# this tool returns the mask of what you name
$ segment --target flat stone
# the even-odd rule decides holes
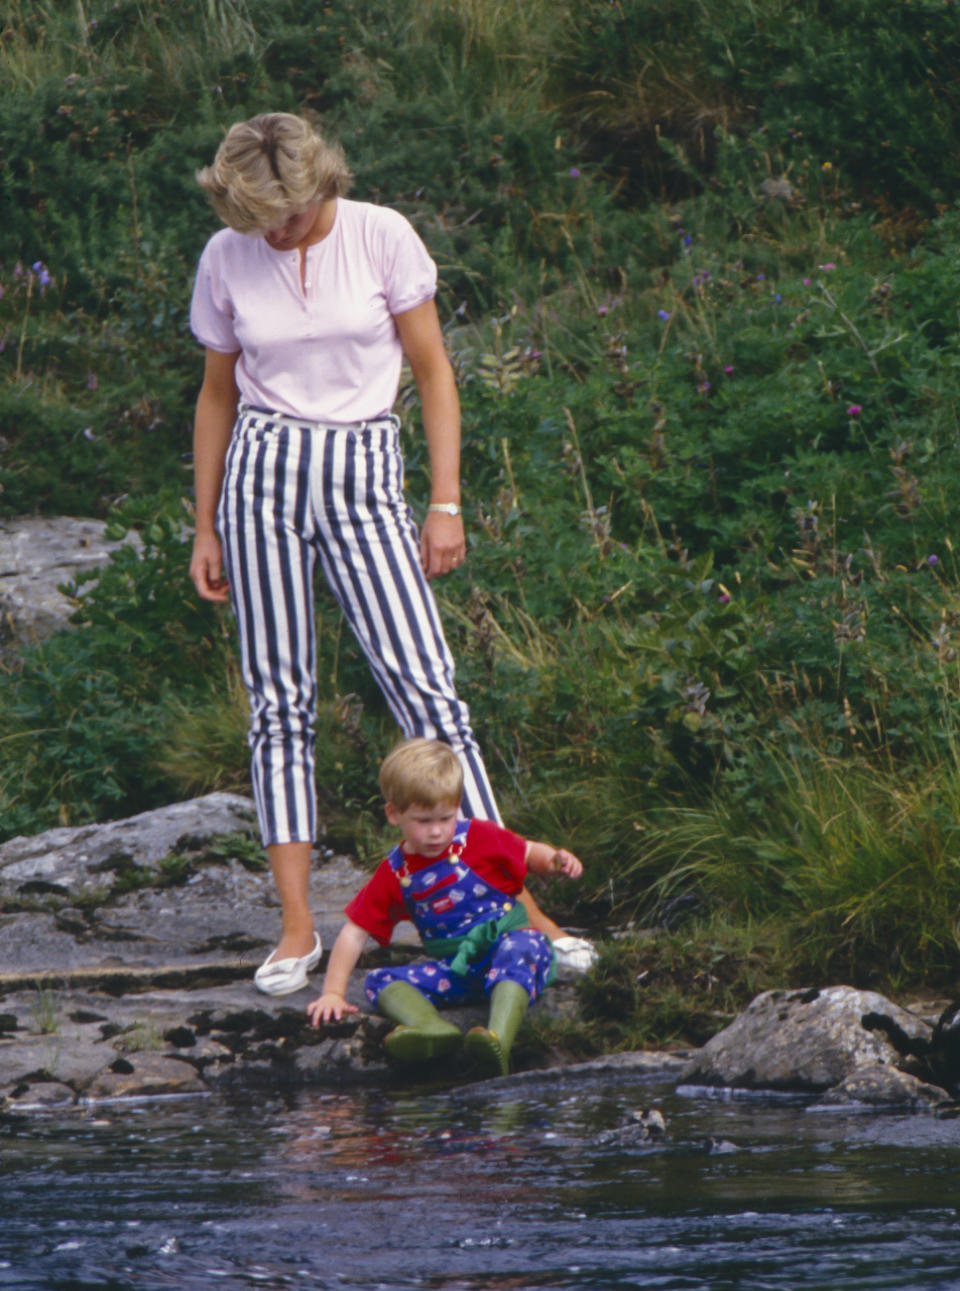
[[[0,520],[0,651],[8,655],[22,645],[34,643],[70,626],[69,621],[78,604],[59,590],[60,585],[73,581],[81,571],[107,564],[112,553],[126,542],[140,546],[139,536],[131,532],[118,542],[106,539],[106,523],[91,519],[64,517],[25,517]]]
[[[137,870],[155,874],[158,880],[164,877],[160,866],[184,841],[250,831],[254,814],[251,800],[238,794],[212,793],[205,796],[139,814],[122,820],[74,828],[59,827],[31,837],[18,836],[0,845],[0,897],[21,897],[46,886],[75,896],[109,892],[115,884],[117,874]]]
[[[137,1053],[116,1061],[113,1069],[107,1068],[98,1073],[85,1092],[85,1101],[92,1102],[124,1098],[179,1094],[196,1094],[209,1092],[207,1086],[193,1066],[178,1059],[161,1053]]]

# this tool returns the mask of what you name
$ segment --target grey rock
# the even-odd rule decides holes
[[[929,1111],[953,1105],[953,1100],[944,1088],[926,1082],[911,1074],[880,1063],[860,1068],[852,1072],[830,1089],[814,1104],[814,1108],[848,1108],[857,1106],[875,1108],[895,1108],[899,1110]]]
[[[38,641],[68,626],[77,604],[59,590],[60,585],[71,582],[81,571],[105,564],[113,551],[126,542],[140,544],[136,534],[129,534],[119,542],[107,541],[104,523],[93,519],[26,517],[0,521],[0,649],[9,654],[21,645]]]
[[[873,992],[838,986],[821,990],[795,991],[770,991],[758,996],[734,1022],[711,1039],[696,1055],[684,1078],[687,1083],[800,1092],[821,1092],[835,1086],[860,1069],[882,1066],[901,1067],[928,1046],[932,1030],[930,1023]]]
[[[160,866],[184,839],[201,838],[249,830],[253,819],[252,801],[242,796],[228,793],[212,793],[203,797],[147,812],[123,820],[75,828],[56,828],[32,837],[19,836],[0,845],[0,898],[50,889],[79,896],[111,891],[118,874],[140,868],[161,876]]]
[[[162,1053],[145,1053],[116,1058],[110,1066],[99,1073],[85,1090],[85,1102],[94,1102],[134,1097],[152,1097],[175,1094],[197,1094],[209,1092],[206,1085],[194,1067],[175,1056]]]

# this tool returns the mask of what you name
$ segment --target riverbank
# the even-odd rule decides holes
[[[389,948],[369,950],[351,979],[347,996],[359,1012],[317,1029],[307,1023],[304,1006],[320,990],[322,964],[303,990],[277,1000],[255,992],[251,975],[273,944],[279,913],[273,883],[251,833],[252,803],[241,795],[213,794],[123,820],[15,839],[0,848],[0,1110],[8,1113],[70,1108],[128,1099],[252,1089],[398,1087],[422,1080],[424,1075],[389,1067],[380,1042],[392,1023],[368,1011],[361,986],[368,967],[417,955],[420,945],[412,925],[402,924]],[[560,979],[538,1003],[515,1048],[516,1081],[532,1074],[617,1072],[625,1079],[654,1074],[694,1087],[789,1092],[832,1106],[853,1103],[951,1113],[960,1066],[950,1010],[903,1009],[876,993],[842,986],[796,991],[766,991],[701,1045],[602,1053],[584,1064],[592,992],[603,989],[602,972],[583,979]],[[328,950],[341,924],[343,907],[366,876],[354,860],[328,849],[316,854],[310,894],[320,936]],[[441,1073],[444,1084],[471,1082],[473,1073],[457,1058]],[[464,1028],[483,1020],[480,1008],[464,1008],[449,1013]]]

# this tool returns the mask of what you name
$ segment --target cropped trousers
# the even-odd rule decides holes
[[[464,815],[499,820],[497,807],[471,726],[468,708],[455,693],[453,661],[443,633],[435,600],[420,564],[418,533],[404,495],[398,421],[394,418],[329,428],[242,405],[227,453],[217,524],[239,633],[242,674],[250,702],[249,737],[254,798],[264,844],[316,840],[315,731],[317,701],[314,581],[317,560],[404,735],[442,739],[456,751],[464,768]]]

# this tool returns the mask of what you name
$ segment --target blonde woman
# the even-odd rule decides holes
[[[464,809],[471,816],[500,819],[465,704],[460,700],[430,581],[462,565],[466,552],[460,504],[460,419],[458,397],[435,306],[437,268],[410,223],[396,211],[346,198],[351,177],[342,153],[299,116],[271,112],[230,127],[213,162],[196,176],[225,226],[209,240],[200,258],[191,307],[191,329],[205,349],[204,375],[195,414],[196,535],[189,574],[203,599],[232,602],[239,630],[242,671],[249,698],[253,788],[258,818],[282,906],[281,941],[254,976],[259,990],[278,996],[301,988],[322,954],[307,896],[311,852],[317,833],[314,781],[315,661],[313,582],[317,560],[403,733],[441,739],[455,750],[464,768]],[[419,535],[404,497],[397,419],[392,412],[405,355],[419,391],[432,480],[430,505]],[[547,935],[562,937],[561,929],[536,911]]]

